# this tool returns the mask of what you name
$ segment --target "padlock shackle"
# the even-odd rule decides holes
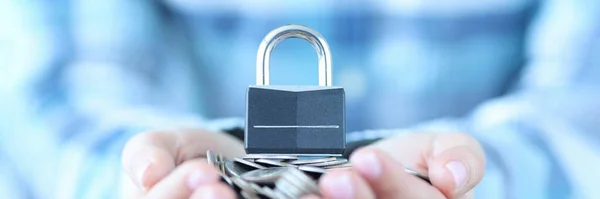
[[[269,65],[271,53],[277,44],[286,39],[291,38],[301,38],[311,43],[318,55],[319,79],[319,86],[331,86],[332,82],[331,71],[332,73],[331,55],[329,46],[322,35],[313,29],[300,25],[286,25],[270,31],[260,44],[257,55],[256,70],[256,85],[269,85],[270,79],[269,73],[270,70]]]

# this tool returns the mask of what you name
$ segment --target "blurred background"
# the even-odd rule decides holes
[[[369,129],[409,129],[425,125],[429,129],[469,132],[485,142],[487,133],[499,126],[510,126],[511,132],[520,133],[511,126],[516,121],[546,132],[536,121],[543,116],[561,116],[543,121],[559,121],[569,127],[553,134],[585,140],[584,149],[591,151],[588,157],[598,158],[598,127],[600,115],[597,92],[600,84],[599,2],[595,1],[486,0],[482,1],[451,0],[447,1],[420,0],[378,1],[299,1],[113,0],[91,1],[67,0],[0,0],[0,148],[0,198],[111,198],[118,191],[120,150],[128,138],[143,130],[162,126],[195,125],[211,129],[226,124],[238,124],[244,113],[246,88],[255,83],[255,59],[259,43],[269,31],[285,24],[301,24],[319,31],[331,46],[334,85],[346,88],[347,132],[362,132]],[[271,63],[271,84],[317,85],[317,55],[308,42],[298,39],[282,41],[273,52]],[[525,183],[550,181],[563,188],[552,191],[555,196],[589,195],[571,190],[599,178],[568,179],[568,167],[555,158],[544,164],[561,166],[546,170],[554,174],[504,187],[518,187]],[[361,134],[348,134],[350,140],[387,135],[396,131],[369,131]],[[543,134],[543,138],[552,146],[559,145],[551,140],[564,139]],[[505,143],[488,146],[511,146],[512,138]],[[547,151],[562,150],[551,147]],[[541,191],[545,197],[551,192]]]

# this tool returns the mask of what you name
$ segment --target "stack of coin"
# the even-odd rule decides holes
[[[245,198],[287,198],[292,199],[299,198],[304,195],[311,194],[320,195],[317,185],[317,181],[320,176],[330,170],[348,168],[352,166],[347,159],[339,157],[312,157],[272,154],[252,154],[228,159],[212,151],[208,150],[207,155],[208,162],[220,170],[222,175],[223,180],[233,187],[238,192],[238,196]]]
[[[320,195],[317,182],[321,175],[330,170],[350,168],[351,166],[347,159],[339,157],[313,157],[271,154],[251,154],[231,159],[227,159],[221,155],[208,150],[207,155],[208,162],[220,170],[223,181],[229,184],[238,193],[238,197],[250,199],[272,198],[295,199],[308,194]],[[405,171],[428,181],[427,176],[416,172],[406,168]]]

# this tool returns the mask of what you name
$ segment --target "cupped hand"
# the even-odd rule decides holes
[[[137,135],[128,141],[122,153],[122,167],[128,179],[123,180],[122,192],[129,198],[235,198],[234,192],[225,184],[221,182],[218,170],[208,163],[204,157],[209,149],[229,157],[236,157],[244,154],[243,143],[235,138],[226,134],[193,129],[164,131],[147,132]]]
[[[415,134],[401,135],[383,140],[366,147],[359,149],[353,153],[350,159],[353,165],[352,169],[338,170],[327,173],[321,178],[319,183],[323,198],[342,199],[358,198],[363,199],[375,198],[384,199],[412,199],[473,198],[472,190],[479,183],[483,176],[485,168],[485,158],[483,150],[476,140],[465,134],[450,134],[419,133]],[[405,167],[421,173],[428,174],[431,184],[404,171]],[[305,198],[320,198],[316,196],[309,196]]]

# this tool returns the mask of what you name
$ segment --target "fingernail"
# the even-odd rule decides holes
[[[462,162],[458,161],[451,161],[446,164],[446,168],[450,171],[453,176],[455,183],[455,189],[457,189],[461,187],[465,184],[467,179],[466,175],[467,173],[466,168]]]
[[[211,179],[207,173],[200,169],[196,169],[189,174],[188,179],[188,187],[193,190],[197,188],[202,185],[209,184],[211,181]]]
[[[338,176],[333,177],[328,180],[324,181],[323,186],[325,186],[328,191],[329,189],[330,196],[334,199],[350,199],[352,198],[354,193],[353,194],[354,189],[352,185],[349,173],[346,172]]]
[[[142,189],[146,189],[145,185],[144,184],[144,180],[146,172],[151,164],[153,162],[149,159],[145,159],[137,165],[140,165],[136,167],[136,175],[137,185]]]
[[[372,180],[378,179],[381,176],[382,170],[381,164],[374,151],[365,151],[360,153],[359,153],[352,157],[351,160],[354,169],[358,170],[361,174],[362,175]]]

